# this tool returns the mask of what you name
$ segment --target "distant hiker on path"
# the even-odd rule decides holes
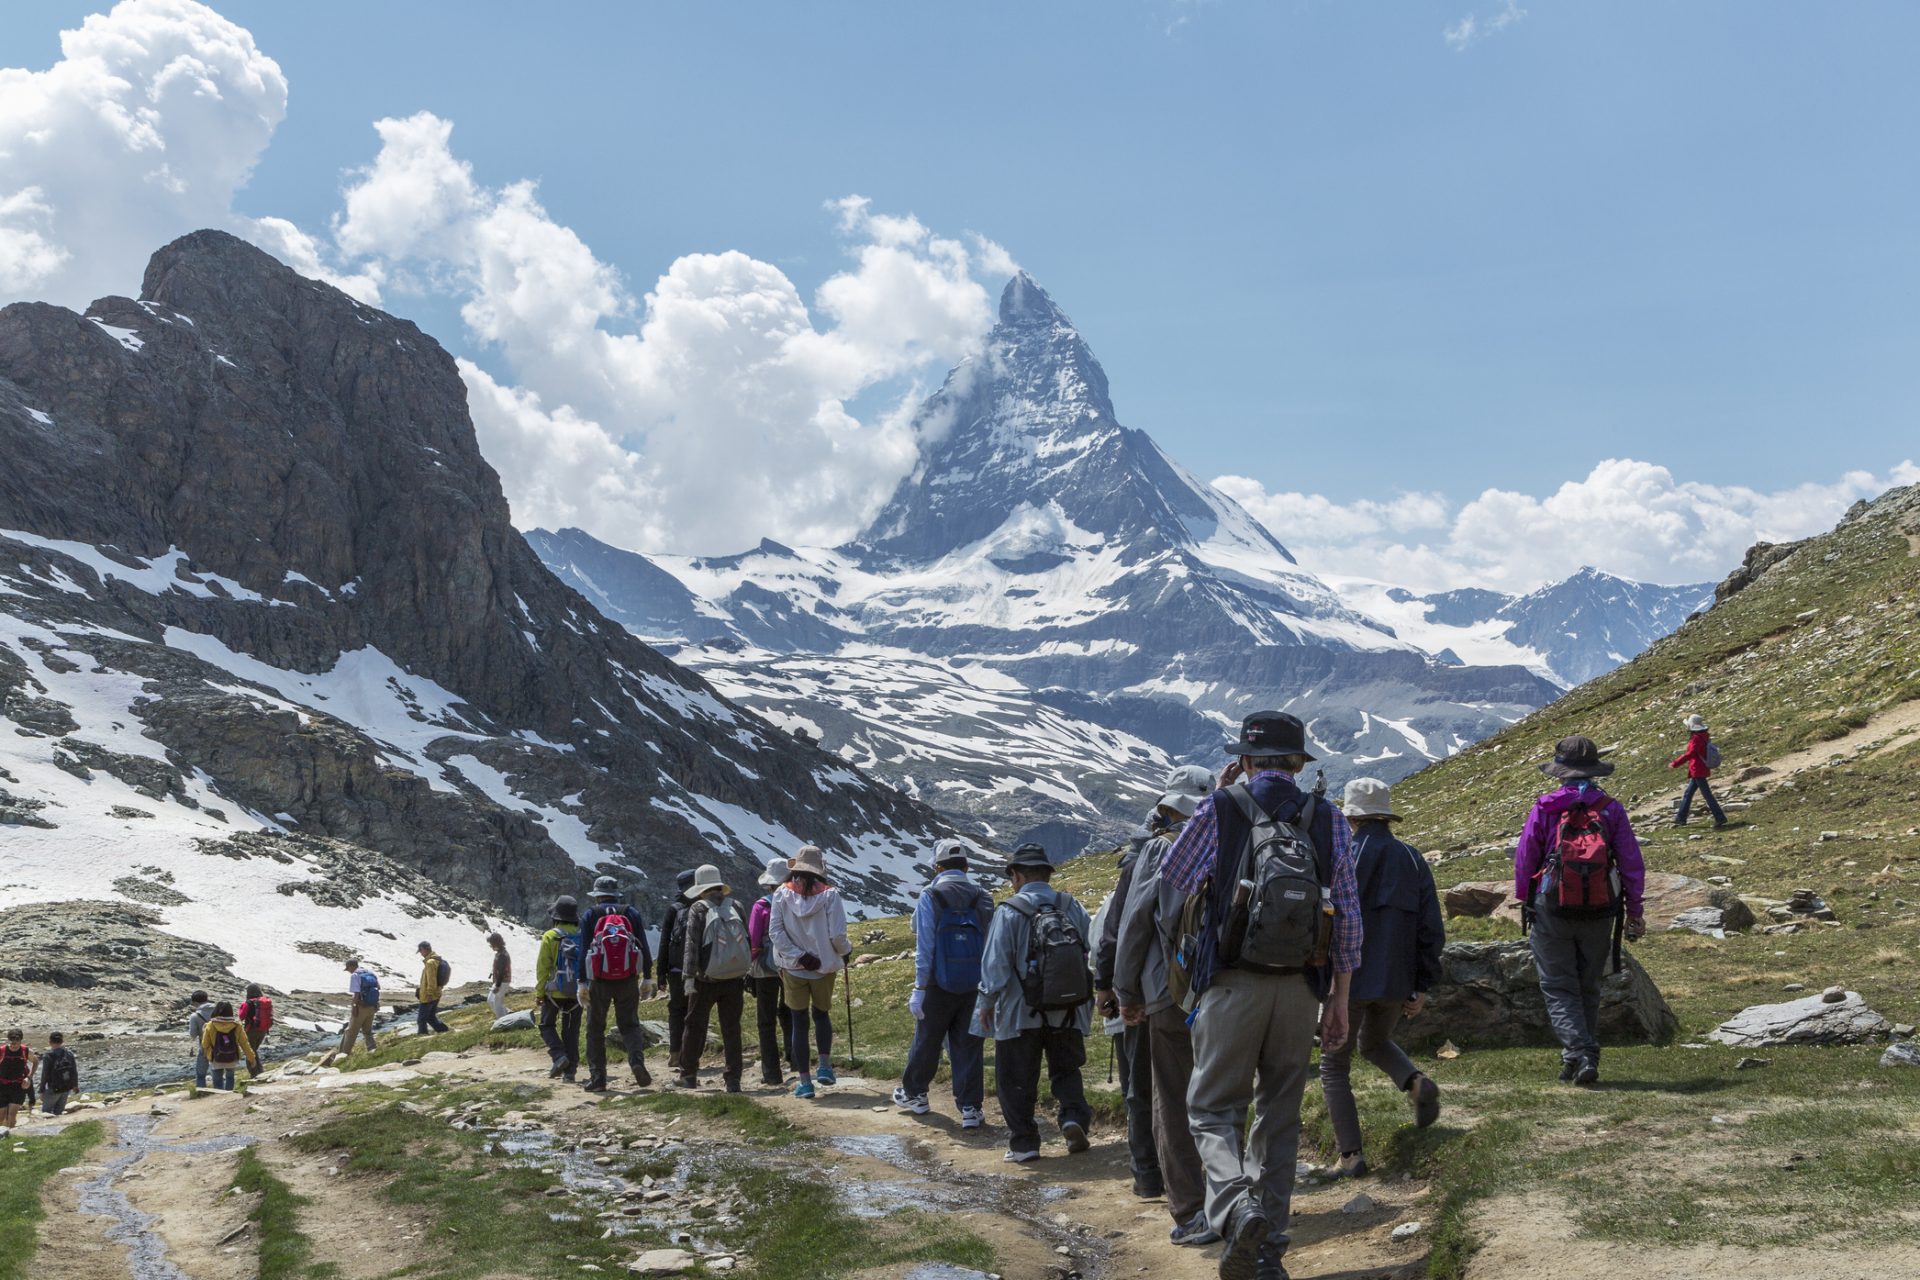
[[[209,1068],[203,1042],[203,1031],[215,1008],[204,990],[194,991],[190,998],[190,1013],[187,1031],[194,1048],[195,1058],[194,1072],[196,1089],[207,1088]]]
[[[1515,895],[1523,905],[1523,925],[1528,931],[1550,1022],[1564,1050],[1560,1081],[1589,1085],[1599,1081],[1598,1025],[1601,981],[1610,961],[1619,966],[1619,938],[1638,940],[1645,932],[1642,902],[1645,864],[1625,809],[1597,784],[1614,771],[1590,739],[1573,735],[1558,743],[1554,759],[1539,767],[1562,786],[1536,800],[1515,850]]]
[[[653,984],[645,979],[652,962],[645,936],[645,924],[634,907],[620,905],[617,882],[610,875],[597,878],[593,890],[594,903],[580,923],[580,936],[585,942],[587,1062],[590,1076],[583,1088],[597,1093],[607,1089],[606,1024],[609,1006],[613,1011],[635,1084],[644,1088],[653,1082],[644,1060],[645,1042],[638,1015],[639,1000],[653,997]]]
[[[655,980],[658,987],[666,992],[668,1004],[668,1068],[670,1073],[678,1073],[688,1002],[682,965],[684,948],[681,926],[688,904],[684,895],[693,882],[695,872],[689,868],[676,874],[677,891],[670,900],[659,930],[659,950]]]
[[[793,855],[790,880],[773,895],[769,934],[791,1014],[794,1035],[793,1064],[800,1077],[794,1096],[814,1098],[816,1084],[838,1083],[831,1062],[832,1031],[831,1014],[835,980],[852,948],[847,936],[845,908],[839,891],[827,881],[822,849],[806,844]],[[818,1069],[812,1066],[812,1050],[818,1044]]]
[[[552,1061],[549,1076],[574,1083],[580,1056],[580,1035],[582,1011],[578,996],[583,980],[583,962],[578,923],[578,904],[571,895],[557,897],[550,911],[551,927],[542,937],[536,960],[536,1002],[539,1033]]]
[[[685,945],[681,968],[689,987],[687,1018],[681,1049],[678,1084],[686,1088],[696,1087],[712,1014],[718,1012],[724,1056],[724,1082],[727,1093],[740,1093],[744,1062],[742,1027],[746,982],[753,960],[747,920],[713,863],[695,869],[693,882],[683,893],[690,903],[683,922]]]
[[[0,1137],[9,1134],[17,1126],[20,1108],[25,1104],[33,1078],[37,1058],[24,1042],[25,1038],[23,1029],[15,1028],[7,1031],[4,1045],[0,1045]]]
[[[1173,998],[1168,978],[1184,896],[1166,886],[1160,874],[1166,853],[1200,802],[1213,790],[1213,776],[1201,767],[1176,769],[1155,809],[1164,827],[1139,853],[1119,927],[1112,984],[1124,1022],[1147,1033],[1152,1081],[1153,1132],[1169,1210],[1174,1223],[1169,1236],[1173,1244],[1193,1247],[1216,1243],[1220,1238],[1206,1219],[1204,1174],[1190,1127],[1187,1100],[1193,1068],[1192,1038],[1185,1012]]]
[[[1676,810],[1675,826],[1684,826],[1688,824],[1692,802],[1697,795],[1703,799],[1712,817],[1714,830],[1725,828],[1728,820],[1708,781],[1719,761],[1719,750],[1712,745],[1708,722],[1701,715],[1693,714],[1686,718],[1684,725],[1689,732],[1688,744],[1682,754],[1670,763],[1672,768],[1687,767],[1688,782]]]
[[[450,965],[435,953],[429,941],[421,941],[417,949],[422,959],[422,971],[416,987],[417,1009],[417,1034],[444,1033],[450,1029],[438,1016],[438,1007],[444,988],[450,977]]]
[[[1362,961],[1352,980],[1349,996],[1351,1034],[1341,1047],[1321,1051],[1321,1085],[1339,1156],[1333,1178],[1354,1177],[1368,1173],[1359,1118],[1349,1076],[1355,1051],[1384,1072],[1409,1099],[1417,1126],[1429,1127],[1440,1115],[1439,1088],[1418,1069],[1392,1038],[1401,1017],[1417,1017],[1425,1005],[1427,991],[1440,980],[1444,927],[1431,869],[1419,852],[1393,835],[1392,824],[1398,822],[1387,783],[1362,777],[1346,784],[1343,811],[1353,832],[1356,884],[1364,925]]]
[[[71,1096],[80,1087],[77,1059],[71,1050],[65,1047],[63,1032],[53,1031],[48,1035],[49,1047],[40,1060],[41,1079],[39,1105],[41,1112],[49,1117],[63,1114]]]
[[[763,1085],[781,1087],[786,1082],[781,1062],[792,1062],[794,1055],[794,1027],[784,994],[780,971],[772,952],[770,933],[773,896],[791,874],[788,859],[770,857],[757,883],[764,892],[749,911],[749,936],[753,959],[749,985],[755,1001],[757,1038]]]
[[[234,1090],[237,1069],[244,1059],[251,1075],[259,1072],[259,1058],[248,1038],[245,1027],[237,1017],[232,1003],[223,1001],[216,1005],[202,1032],[204,1049],[210,1069],[212,1088],[225,1091]]]
[[[246,998],[239,1007],[238,1016],[247,1030],[249,1040],[257,1055],[264,1052],[264,1042],[274,1026],[274,1014],[272,998],[266,996],[260,984],[249,984],[246,988]]]
[[[380,988],[378,978],[370,971],[362,971],[358,959],[348,959],[344,966],[347,973],[350,1003],[348,1016],[343,1030],[339,1051],[343,1057],[351,1054],[357,1039],[364,1037],[367,1049],[371,1054],[375,1049],[374,1023],[380,1003]]]
[[[490,985],[486,998],[488,1006],[495,1019],[503,1018],[509,1013],[507,999],[511,984],[512,971],[511,958],[503,936],[496,932],[487,935],[487,941],[493,953]]]
[[[917,1022],[901,1083],[892,1093],[895,1105],[916,1115],[929,1114],[928,1096],[944,1045],[950,1061],[953,1093],[963,1129],[978,1129],[984,1124],[984,1041],[971,1031],[986,941],[994,909],[992,897],[969,877],[969,846],[963,841],[948,837],[935,846],[933,879],[916,903],[913,918],[915,941],[915,984],[907,1005]]]
[[[1300,1108],[1317,1024],[1323,1051],[1341,1047],[1349,1036],[1348,1001],[1352,973],[1360,964],[1363,940],[1350,828],[1336,807],[1298,788],[1294,777],[1315,758],[1307,749],[1304,723],[1288,713],[1266,711],[1245,718],[1240,739],[1226,748],[1238,763],[1222,781],[1230,784],[1201,803],[1164,859],[1160,876],[1174,891],[1203,897],[1206,909],[1190,942],[1183,929],[1179,956],[1195,1009],[1192,1022],[1195,1065],[1188,1098],[1191,1129],[1206,1172],[1208,1221],[1225,1241],[1219,1265],[1221,1280],[1283,1280],[1300,1132]]]
[[[1070,1155],[1088,1150],[1091,1119],[1082,1077],[1093,1004],[1090,965],[1091,920],[1084,908],[1069,894],[1051,887],[1052,864],[1042,846],[1028,842],[1016,850],[1006,866],[1015,892],[995,911],[987,937],[975,1017],[975,1033],[996,1042],[996,1092],[1009,1133],[1006,1162],[1022,1164],[1039,1158],[1042,1140],[1035,1115],[1043,1060],[1057,1107],[1057,1123]]]

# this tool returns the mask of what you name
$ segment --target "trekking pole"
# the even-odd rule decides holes
[[[1115,1057],[1115,1037],[1111,1035],[1107,1037],[1109,1041],[1109,1059],[1107,1073],[1107,1083],[1111,1085],[1114,1081]]]
[[[853,1000],[851,988],[851,956],[846,957],[844,989],[848,1030],[848,1052],[847,1065],[851,1068],[857,1068],[859,1064],[855,1039],[853,1011]]]

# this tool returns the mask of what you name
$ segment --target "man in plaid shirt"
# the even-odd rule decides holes
[[[1183,893],[1209,892],[1208,926],[1187,961],[1195,1006],[1192,1019],[1195,1066],[1189,1093],[1189,1122],[1206,1174],[1206,1214],[1225,1241],[1218,1271],[1223,1280],[1286,1280],[1284,1261],[1300,1131],[1300,1110],[1317,1022],[1324,1048],[1338,1048],[1348,1037],[1347,999],[1353,971],[1359,967],[1363,939],[1350,830],[1338,808],[1300,790],[1293,777],[1312,760],[1301,720],[1281,712],[1260,712],[1244,720],[1240,741],[1229,746],[1252,802],[1272,819],[1301,825],[1310,835],[1335,912],[1327,966],[1272,973],[1238,967],[1221,955],[1221,929],[1232,912],[1241,874],[1215,872],[1223,856],[1235,860],[1245,851],[1253,824],[1229,791],[1216,792],[1200,805],[1161,865],[1162,880]],[[1250,1142],[1241,1140],[1249,1106],[1255,1112]]]

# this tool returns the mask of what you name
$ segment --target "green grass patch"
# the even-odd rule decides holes
[[[299,1227],[299,1210],[310,1201],[294,1192],[285,1182],[275,1175],[252,1147],[240,1150],[234,1185],[259,1198],[250,1216],[259,1233],[259,1280],[329,1280],[338,1274],[333,1264],[317,1264],[312,1261],[312,1241]]]
[[[739,1248],[752,1259],[755,1280],[826,1280],[867,1269],[927,1262],[941,1262],[988,1272],[996,1270],[996,1256],[988,1243],[965,1229],[955,1217],[907,1211],[876,1219],[857,1217],[847,1210],[827,1183],[764,1168],[736,1164],[729,1173],[755,1211],[748,1218]]]
[[[742,1094],[679,1091],[659,1094],[629,1095],[605,1103],[606,1110],[640,1110],[669,1118],[691,1116],[729,1126],[750,1141],[772,1146],[787,1146],[799,1141],[802,1135],[796,1127],[772,1111]]]
[[[40,1198],[45,1183],[50,1176],[81,1161],[103,1138],[103,1126],[96,1120],[70,1125],[54,1136],[15,1138],[0,1145],[0,1280],[26,1280],[35,1258],[38,1225],[43,1215]],[[16,1143],[27,1146],[24,1154],[11,1150]]]

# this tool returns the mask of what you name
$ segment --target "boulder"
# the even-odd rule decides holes
[[[644,1252],[626,1267],[629,1272],[638,1275],[673,1275],[686,1273],[694,1269],[701,1261],[697,1256],[683,1249],[658,1249]]]
[[[1447,918],[1462,917],[1482,918],[1504,914],[1518,920],[1518,902],[1512,898],[1510,881],[1487,881],[1483,882],[1464,882],[1446,890],[1442,898]],[[1510,912],[1501,913],[1502,906],[1510,906]]]
[[[1755,1048],[1785,1045],[1857,1044],[1887,1032],[1888,1020],[1867,1006],[1858,993],[1849,991],[1836,1001],[1823,994],[1778,1004],[1754,1006],[1743,1010],[1711,1032],[1707,1038],[1730,1046]]]
[[[1755,922],[1752,911],[1730,887],[1709,884],[1701,880],[1673,873],[1650,872],[1646,875],[1643,899],[1645,916],[1650,929],[1662,930],[1675,928],[1674,922],[1684,914],[1703,908],[1711,908],[1721,913],[1721,922],[1710,926],[1732,932],[1751,928]],[[1692,924],[1679,927],[1692,928]]]
[[[535,1019],[531,1011],[522,1010],[512,1012],[492,1022],[491,1031],[501,1032],[536,1029]]]
[[[1529,944],[1523,941],[1490,943],[1452,943],[1443,950],[1443,979],[1429,993],[1429,1004],[1421,1016],[1402,1024],[1401,1037],[1404,1043],[1435,1044],[1449,1040],[1462,1047],[1490,1048],[1554,1044]],[[1600,1038],[1607,1043],[1665,1043],[1677,1031],[1679,1022],[1644,969],[1628,954],[1624,970],[1603,979]]]
[[[1912,1042],[1901,1042],[1890,1046],[1880,1058],[1879,1065],[1883,1067],[1905,1066],[1910,1067],[1920,1067],[1920,1046]]]
[[[649,1048],[668,1043],[670,1038],[668,1023],[656,1020],[641,1020],[639,1024],[644,1047]]]

